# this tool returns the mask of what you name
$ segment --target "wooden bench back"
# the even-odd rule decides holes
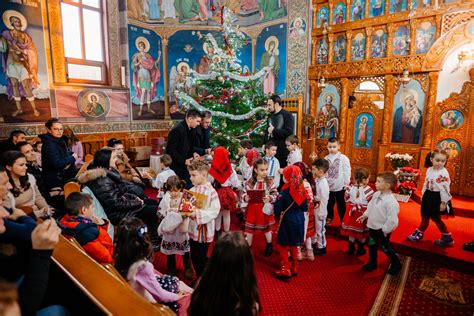
[[[81,188],[79,183],[75,182],[69,182],[64,185],[64,198],[66,199],[69,195],[70,193],[77,192],[81,192]]]
[[[113,267],[105,267],[94,260],[76,243],[72,240],[69,240],[61,235],[59,241],[54,250],[53,255],[53,260],[58,267],[63,270],[86,295],[90,299],[108,315],[175,315],[167,306],[152,304],[136,293],[118,273]]]

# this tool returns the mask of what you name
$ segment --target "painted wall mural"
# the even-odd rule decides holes
[[[440,123],[443,128],[451,130],[454,130],[460,127],[461,127],[464,122],[464,117],[463,113],[458,110],[447,110],[449,111],[444,112],[440,118]]]
[[[334,10],[333,24],[340,24],[345,23],[346,17],[346,7],[344,3],[342,2],[338,2]]]
[[[435,41],[436,26],[430,22],[424,22],[420,24],[420,25],[416,30],[416,54],[422,54],[427,53]]]
[[[372,58],[384,58],[386,57],[387,45],[387,34],[384,30],[380,29],[379,29],[372,34],[372,41],[371,54]]]
[[[263,81],[263,90],[265,94],[271,94],[276,93],[280,94],[285,92],[286,82],[286,51],[287,39],[286,41],[287,25],[285,24],[278,24],[266,28],[261,32],[257,39],[256,58],[257,71],[265,67],[269,67],[272,69]]]
[[[161,38],[153,31],[135,26],[129,26],[128,30],[130,65],[129,63],[130,78],[130,93],[132,108],[132,118],[137,120],[164,118],[164,91],[162,57],[162,45]]]
[[[364,33],[361,32],[356,34],[352,40],[351,56],[351,60],[357,61],[358,60],[363,60],[365,59],[366,49],[366,37]]]
[[[401,86],[395,95],[394,99],[392,133],[392,143],[419,144],[421,139],[422,124],[425,101],[425,94],[422,89],[420,84],[417,80],[411,79],[408,84]]]
[[[317,138],[322,139],[328,139],[332,137],[336,137],[338,135],[339,127],[340,98],[339,92],[335,86],[329,83],[320,94],[318,98],[317,117]]]
[[[298,17],[294,19],[290,25],[290,35],[295,38],[300,38],[305,37],[306,34],[306,30],[307,26],[306,22],[303,18],[299,17]]]
[[[4,1],[0,5],[0,13],[2,18],[0,22],[0,57],[2,61],[2,66],[0,70],[0,111],[6,123],[45,122],[51,115],[49,98],[48,79],[41,5],[41,0],[34,0],[22,5],[16,1]]]
[[[220,7],[225,6],[232,10],[236,15],[235,23],[242,26],[247,26],[282,18],[287,16],[288,6],[288,0],[242,0],[238,1],[232,0],[127,0],[127,14],[130,19],[142,21],[153,24],[187,24],[218,25],[220,22],[221,14]]]
[[[409,54],[409,34],[408,27],[405,25],[401,25],[403,26],[398,27],[395,32],[393,36],[393,43],[392,45],[393,49],[392,54],[396,56],[404,56]]]
[[[372,146],[373,129],[374,125],[374,119],[372,115],[368,113],[362,113],[357,116],[355,123],[354,144],[354,148],[361,148],[370,149]]]

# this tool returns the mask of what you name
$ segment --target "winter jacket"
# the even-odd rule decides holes
[[[189,178],[189,174],[186,166],[185,161],[193,156],[193,150],[195,135],[194,129],[189,128],[185,120],[176,125],[170,132],[168,136],[167,144],[166,149],[166,153],[172,157],[172,163],[170,167],[181,179],[185,179]]]
[[[67,147],[65,137],[58,138],[48,134],[43,134],[39,136],[43,144],[42,151],[42,173],[44,186],[48,190],[57,187],[62,187],[66,181],[76,176],[77,170],[75,166],[75,159]]]
[[[143,207],[143,201],[137,197],[134,193],[130,191],[127,183],[122,180],[119,174],[102,168],[94,168],[83,173],[77,178],[78,182],[90,188],[99,201],[112,224],[117,225],[121,219],[134,214]]]
[[[113,243],[107,232],[109,222],[105,220],[104,224],[99,226],[90,219],[82,216],[73,216],[65,215],[60,222],[60,226],[64,235],[68,238],[75,238],[88,254],[93,258],[100,263],[113,263],[113,258],[112,258],[114,250]]]

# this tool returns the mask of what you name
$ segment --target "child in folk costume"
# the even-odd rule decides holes
[[[169,177],[174,176],[176,176],[176,174],[170,167],[172,163],[172,158],[169,154],[164,154],[160,159],[160,168],[161,170],[154,180],[152,186],[157,189],[158,189],[158,192],[157,197],[159,200],[163,198],[164,194],[164,192],[163,187]]]
[[[194,268],[198,277],[200,277],[204,269],[207,258],[207,254],[209,246],[214,239],[215,229],[215,219],[218,215],[221,207],[218,195],[216,191],[208,181],[209,167],[206,162],[199,160],[193,160],[188,168],[193,187],[189,190],[200,194],[207,195],[206,205],[201,209],[193,209],[193,213],[188,216],[191,218],[188,231],[190,236],[191,258]]]
[[[285,279],[296,276],[298,272],[297,247],[302,245],[305,239],[304,230],[305,216],[304,214],[308,209],[307,203],[308,195],[304,187],[301,170],[297,166],[291,165],[284,168],[283,173],[283,180],[285,184],[283,185],[279,196],[274,206],[275,215],[279,223],[277,239],[277,243],[283,248],[280,250],[281,262],[281,266],[279,270],[274,271],[274,275],[278,278]],[[288,252],[292,253],[291,254],[292,259],[291,266],[289,261]]]
[[[315,183],[311,172],[306,164],[302,162],[298,162],[293,164],[299,168],[300,168],[303,178],[303,184],[307,194],[308,200],[308,212],[305,213],[305,245],[302,247],[306,249],[303,253],[301,250],[301,247],[298,247],[298,254],[297,259],[301,261],[304,258],[314,262],[314,256],[312,246],[312,239],[315,233],[315,225],[314,202]]]
[[[214,150],[214,154],[210,170],[210,174],[213,179],[213,184],[218,194],[221,207],[220,212],[215,221],[216,223],[216,232],[220,232],[222,221],[224,226],[224,231],[227,232],[230,230],[231,214],[236,211],[237,199],[233,188],[239,188],[240,186],[239,179],[230,162],[228,152],[225,147],[219,146]]]
[[[246,155],[247,151],[253,148],[253,145],[251,141],[245,139],[241,141],[238,150],[238,155],[240,158],[239,162],[239,166],[236,169],[237,172],[243,176],[245,171],[246,171],[250,168],[247,163],[247,160]]]
[[[273,183],[273,180],[267,177],[268,169],[268,162],[262,158],[260,158],[254,162],[252,176],[249,180],[245,182],[244,191],[242,197],[245,202],[249,202],[247,208],[246,214],[245,229],[246,238],[250,246],[252,245],[253,236],[255,233],[264,232],[267,243],[264,255],[267,256],[271,256],[273,250],[272,243],[272,228],[275,223],[271,204],[273,203],[278,195],[277,190]],[[247,193],[248,190],[265,190],[265,196],[261,202],[250,202],[250,197]]]
[[[176,260],[175,255],[182,255],[185,268],[185,275],[187,279],[193,279],[194,275],[190,258],[190,250],[189,235],[187,229],[189,222],[189,218],[183,218],[179,212],[179,208],[182,197],[182,192],[186,185],[184,181],[180,180],[177,176],[170,176],[167,180],[163,187],[165,193],[159,205],[159,212],[163,219],[158,228],[158,234],[162,236],[161,248],[161,252],[167,256],[167,273],[170,275],[176,275]]]
[[[406,238],[411,241],[421,241],[425,232],[429,225],[430,219],[434,222],[442,234],[441,239],[434,241],[438,246],[452,246],[454,241],[445,224],[439,216],[444,213],[453,215],[451,203],[450,184],[450,179],[449,174],[445,166],[448,156],[447,151],[435,149],[431,155],[430,160],[432,166],[428,168],[425,179],[422,191],[421,216],[422,218],[420,225],[411,235]]]
[[[291,135],[286,138],[285,142],[286,146],[289,151],[289,153],[287,159],[287,163],[288,165],[292,165],[298,162],[302,162],[302,155],[301,150],[299,147],[299,141],[296,135]]]
[[[270,141],[265,144],[264,148],[265,154],[264,158],[268,163],[268,177],[272,178],[274,181],[274,185],[278,188],[280,184],[280,181],[281,175],[279,171],[280,169],[280,164],[278,160],[275,156],[277,152],[277,148],[276,144],[272,141]]]
[[[351,255],[355,253],[356,256],[363,256],[366,252],[364,245],[365,241],[368,236],[368,229],[365,223],[360,223],[356,221],[365,211],[374,193],[373,189],[368,185],[369,179],[369,173],[367,169],[361,168],[357,168],[354,175],[355,183],[350,185],[346,188],[345,199],[349,204],[349,213],[346,215],[342,224],[342,234],[348,236],[349,242],[348,254]],[[355,251],[355,242],[357,242],[357,251]]]
[[[246,164],[241,170],[241,172],[245,181],[249,180],[252,177],[254,166],[255,161],[260,158],[259,154],[256,149],[251,149],[247,151],[245,155],[246,160]]]
[[[313,238],[313,255],[322,256],[326,254],[326,250],[327,242],[325,236],[325,227],[327,215],[327,206],[330,194],[328,182],[325,176],[329,168],[329,162],[325,159],[320,158],[314,161],[312,165],[312,173],[315,180],[315,195],[314,199],[315,207],[315,230],[316,232]]]

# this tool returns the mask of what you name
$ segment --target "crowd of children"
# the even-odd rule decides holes
[[[92,199],[85,193],[72,193],[66,201],[67,216],[60,221],[65,235],[76,238],[88,253],[99,262],[114,263],[120,273],[127,279],[135,290],[152,302],[158,301],[169,305],[173,310],[178,311],[185,297],[194,291],[176,278],[176,256],[182,256],[186,279],[193,280],[207,273],[206,278],[216,278],[219,272],[205,271],[209,247],[218,237],[220,231],[230,232],[231,214],[241,211],[245,214],[243,236],[251,250],[255,234],[263,234],[266,240],[265,257],[273,254],[273,234],[275,234],[281,264],[274,274],[277,278],[288,279],[298,274],[298,261],[305,259],[312,261],[317,257],[327,254],[326,225],[332,224],[335,203],[341,222],[341,233],[348,237],[348,255],[362,256],[366,254],[365,244],[369,247],[369,259],[362,269],[367,272],[376,269],[379,246],[390,260],[389,275],[395,275],[401,270],[401,263],[390,242],[391,233],[398,227],[399,204],[391,192],[398,181],[393,172],[382,172],[376,176],[375,192],[369,184],[370,173],[365,168],[356,168],[352,177],[349,159],[340,152],[339,142],[335,137],[328,140],[329,155],[314,161],[310,167],[303,163],[297,137],[291,134],[285,142],[289,151],[286,168],[281,169],[279,161],[275,157],[277,147],[271,141],[263,146],[263,158],[247,139],[242,141],[239,150],[240,160],[236,166],[231,163],[227,149],[221,146],[214,149],[211,165],[201,159],[195,159],[187,166],[193,187],[186,191],[186,184],[169,167],[172,163],[170,155],[162,155],[161,170],[152,184],[158,191],[160,221],[158,233],[162,239],[160,250],[167,258],[167,275],[161,275],[152,268],[153,250],[150,244],[148,228],[139,219],[126,218],[119,224],[114,246],[107,232],[108,221],[93,217]],[[407,238],[411,241],[421,241],[431,219],[443,234],[437,245],[448,246],[454,242],[439,214],[451,210],[448,173],[444,166],[448,157],[444,151],[435,150],[431,157],[433,166],[428,170],[423,189],[420,226]],[[201,203],[194,203],[184,212],[182,208],[183,195],[205,196]],[[258,309],[258,294],[249,299],[253,302],[252,309]],[[231,255],[219,253],[214,260],[218,261],[225,257],[231,262]],[[231,242],[227,234],[222,234],[222,244]],[[193,300],[196,310],[205,308]],[[248,254],[246,249],[234,244],[243,253]],[[206,298],[206,292],[201,288],[199,295]],[[255,277],[253,273],[243,271],[247,275]]]

